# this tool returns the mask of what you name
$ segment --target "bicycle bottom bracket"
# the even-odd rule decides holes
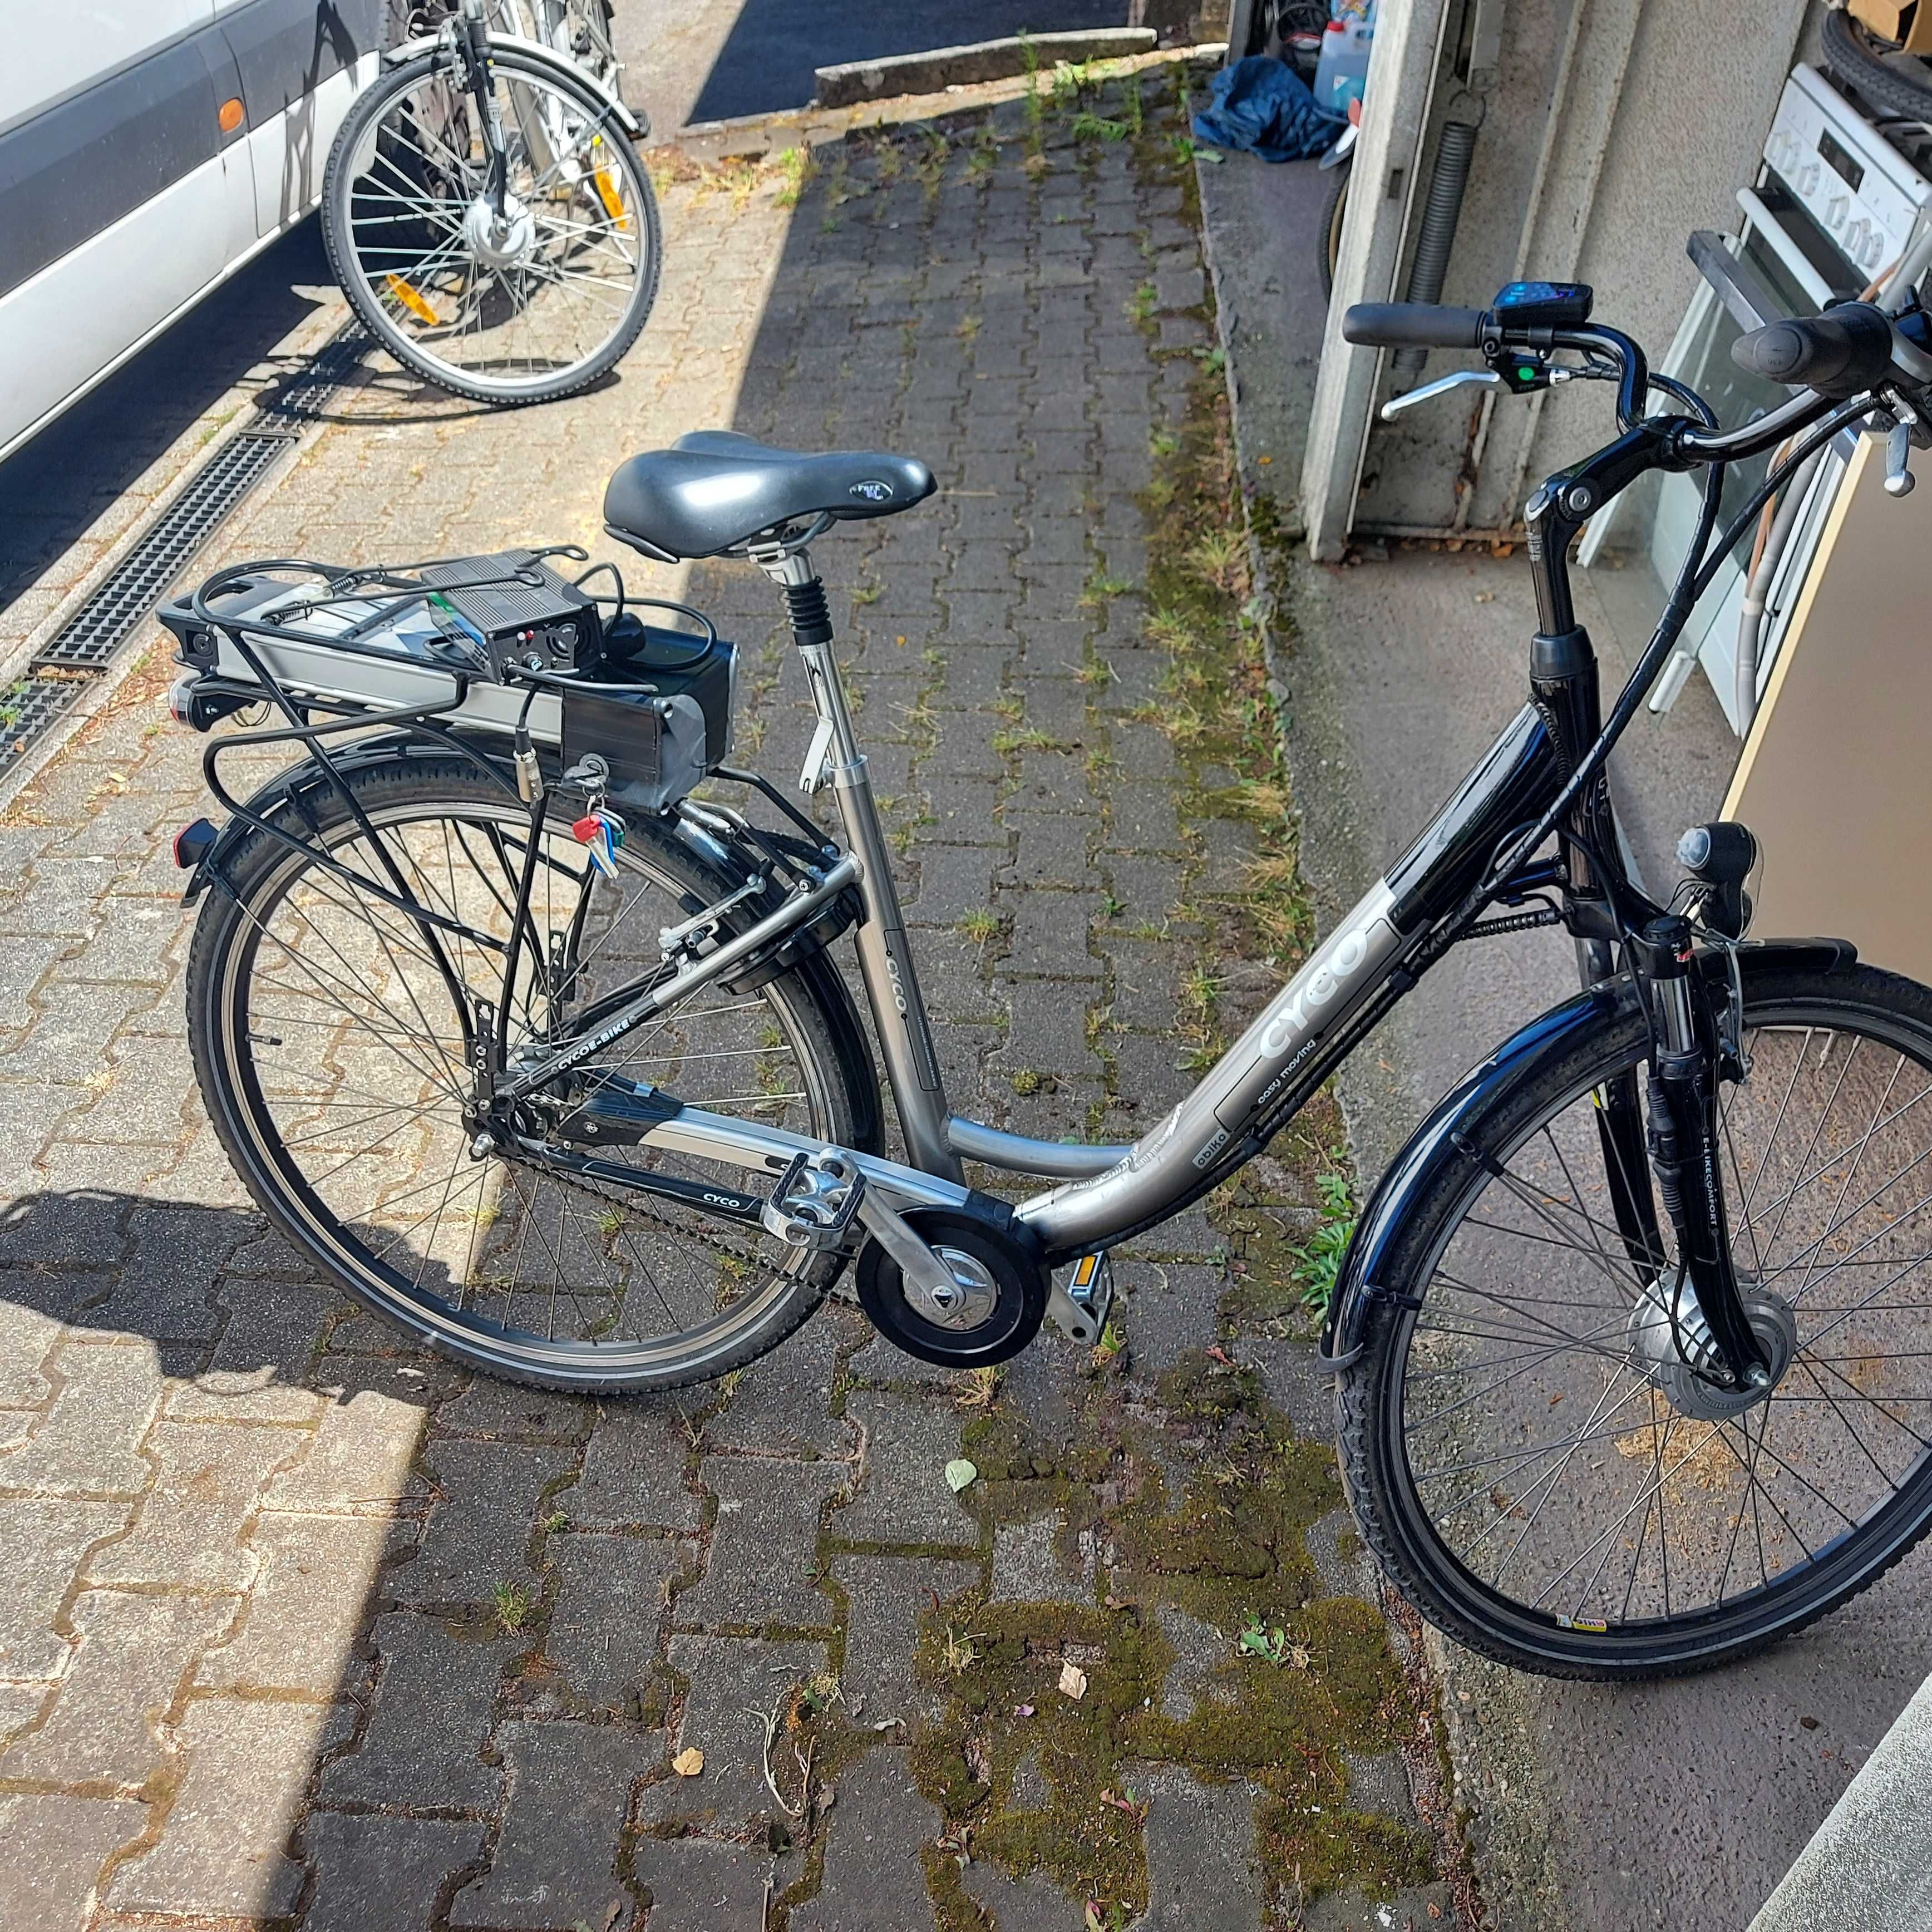
[[[1741,1300],[1748,1321],[1766,1359],[1768,1376],[1756,1385],[1735,1388],[1724,1383],[1724,1360],[1688,1276],[1681,1268],[1658,1280],[1639,1298],[1629,1317],[1626,1331],[1634,1367],[1645,1373],[1678,1413],[1696,1420],[1718,1421],[1737,1415],[1768,1400],[1784,1376],[1796,1352],[1797,1324],[1794,1310],[1781,1296],[1756,1286],[1754,1276],[1738,1270]]]

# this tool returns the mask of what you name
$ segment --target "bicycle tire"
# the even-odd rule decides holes
[[[1324,298],[1332,297],[1352,168],[1352,156],[1336,164],[1318,224],[1318,267]]]
[[[1562,1678],[1618,1680],[1683,1675],[1738,1660],[1798,1631],[1871,1585],[1912,1549],[1932,1526],[1932,1449],[1820,1556],[1724,1601],[1732,1557],[1727,1550],[1715,1604],[1690,1614],[1564,1628],[1566,1618],[1525,1605],[1483,1581],[1444,1533],[1466,1504],[1424,1500],[1402,1418],[1412,1358],[1421,1364],[1418,1380],[1441,1373],[1414,1340],[1431,1302],[1441,1258],[1490,1188],[1492,1161],[1506,1168],[1544,1125],[1645,1051],[1647,1030],[1628,986],[1585,1040],[1556,1046],[1462,1129],[1469,1159],[1448,1167],[1416,1206],[1376,1284],[1359,1360],[1336,1378],[1337,1430],[1345,1479],[1360,1532],[1394,1586],[1420,1613],[1465,1647],[1516,1670]],[[1747,986],[1746,1026],[1839,1026],[1932,1071],[1932,990],[1868,966],[1848,970],[1767,975]],[[1532,1453],[1517,1448],[1510,1455],[1449,1464],[1448,1471],[1494,1520],[1529,1514],[1529,1534],[1550,1495],[1526,1511]],[[1504,1397],[1498,1380],[1484,1393],[1490,1406],[1529,1406],[1544,1384],[1533,1378],[1518,1396]],[[1510,1428],[1485,1416],[1455,1425],[1463,1434],[1487,1428],[1500,1440]],[[1659,1493],[1695,1461],[1702,1441],[1660,1478]],[[1487,1466],[1510,1471],[1487,1496],[1478,1496]],[[1645,1390],[1652,1419],[1631,1425],[1656,1435],[1658,1398]],[[1734,1480],[1726,1464],[1683,1480]],[[1644,1548],[1651,1514],[1648,1502],[1636,1538]],[[1598,1460],[1611,1460],[1600,1440],[1621,1424],[1596,1432]],[[1659,1546],[1665,1542],[1665,1510],[1658,1504]],[[1781,1382],[1763,1413],[1784,1399]],[[1816,1402],[1794,1379],[1796,1400]],[[1801,1340],[1796,1361],[1814,1345]]]
[[[608,157],[622,174],[628,206],[638,214],[640,263],[631,294],[612,330],[594,350],[554,374],[526,380],[487,379],[428,353],[399,325],[376,292],[376,277],[392,275],[364,262],[355,245],[351,206],[362,172],[356,160],[365,141],[380,142],[386,118],[446,63],[441,53],[431,53],[397,67],[356,98],[335,136],[325,171],[321,208],[322,236],[331,268],[355,313],[388,355],[422,379],[466,400],[501,406],[518,406],[556,400],[577,394],[608,374],[634,344],[655,304],[662,266],[662,222],[650,178],[628,138],[614,132]],[[512,49],[499,47],[491,56],[496,70],[543,84],[571,98],[592,124],[604,121],[608,110],[586,87]]]
[[[400,1268],[319,1192],[265,1093],[280,1075],[263,1066],[255,1029],[256,954],[278,913],[307,875],[333,878],[271,834],[254,830],[238,843],[197,918],[185,979],[189,1034],[197,1083],[218,1139],[251,1196],[279,1231],[361,1304],[440,1353],[500,1378],[542,1387],[607,1394],[676,1388],[727,1374],[774,1348],[812,1315],[840,1271],[840,1258],[787,1251],[789,1269],[722,1312],[682,1349],[542,1338],[424,1289],[421,1265],[412,1283]],[[746,998],[764,1004],[794,1042],[815,1115],[808,1130],[838,1144],[865,1147],[877,1138],[878,1094],[865,1090],[871,1065],[822,956],[796,965]],[[439,754],[376,760],[346,775],[359,805],[379,827],[429,822],[437,814],[502,808],[506,795],[458,758]],[[715,902],[737,884],[646,818],[630,828],[623,849],[625,862],[692,908]],[[355,836],[356,824],[340,794],[325,788],[270,815],[296,838],[334,842]],[[566,824],[574,810],[552,794],[551,823]]]
[[[1845,12],[1834,8],[1826,12],[1820,28],[1824,62],[1873,106],[1891,115],[1916,120],[1932,119],[1932,77],[1921,83],[1888,62],[1868,30]]]

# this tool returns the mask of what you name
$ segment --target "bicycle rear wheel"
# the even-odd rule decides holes
[[[632,146],[591,89],[513,50],[499,46],[492,55],[493,100],[502,128],[508,170],[500,212],[490,178],[490,151],[460,64],[440,51],[398,67],[356,100],[332,148],[322,192],[322,231],[333,268],[352,306],[386,350],[406,367],[452,393],[482,402],[514,404],[553,400],[579,391],[613,368],[640,333],[656,297],[662,256],[658,214],[649,179]]]
[[[200,1086],[216,1132],[253,1196],[285,1233],[367,1306],[446,1354],[510,1379],[602,1391],[672,1387],[721,1375],[773,1347],[809,1315],[832,1282],[838,1262],[670,1200],[564,1171],[543,1154],[472,1157],[462,1012],[416,922],[299,851],[257,832],[241,846],[199,918],[187,976],[190,1031]],[[600,1055],[598,1070],[674,1090],[686,1102],[846,1145],[867,1146],[878,1131],[862,1048],[827,965],[816,960],[742,994],[704,988]],[[631,829],[613,881],[590,873],[559,800],[543,838],[531,910],[536,930],[509,1005],[512,1054],[620,985],[650,976],[658,964],[658,934],[734,886],[650,820]],[[349,780],[369,822],[422,903],[503,940],[528,840],[525,808],[456,758],[396,758],[356,770]],[[289,808],[280,822],[364,877],[384,877],[370,842],[338,794],[309,799],[314,832]],[[600,1162],[754,1192],[755,1176],[646,1146],[596,1145]],[[459,938],[446,954],[467,996],[500,998],[502,954]],[[567,1154],[585,1150],[557,1134],[550,1143]]]
[[[1628,989],[1592,1036],[1553,1053],[1462,1129],[1462,1153],[1412,1216],[1378,1282],[1365,1356],[1340,1378],[1337,1402],[1345,1471],[1364,1533],[1397,1586],[1422,1613],[1470,1648],[1522,1670],[1571,1678],[1663,1676],[1727,1661],[1799,1628],[1867,1586],[1914,1545],[1932,1522],[1932,991],[1872,968],[1749,976],[1744,1017],[1751,1078],[1726,1094],[1722,1151],[1736,1259],[1754,1325],[1785,1364],[1768,1396],[1734,1408],[1684,1366],[1699,1350],[1694,1306],[1676,1298],[1673,1262],[1647,1293],[1619,1240],[1593,1107],[1601,1088],[1641,1062],[1648,1035]]]

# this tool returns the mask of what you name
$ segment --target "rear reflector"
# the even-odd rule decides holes
[[[175,862],[181,869],[190,870],[198,866],[213,848],[219,836],[217,830],[206,817],[194,820],[177,832],[172,844]]]

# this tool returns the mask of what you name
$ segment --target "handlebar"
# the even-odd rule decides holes
[[[1932,356],[1886,312],[1865,303],[1843,303],[1820,316],[1773,323],[1739,338],[1731,351],[1738,365],[1773,381],[1804,386],[1790,400],[1748,423],[1725,431],[1684,418],[1668,418],[1671,466],[1733,460],[1762,454],[1822,419],[1835,403],[1882,386],[1932,391]],[[1525,326],[1503,310],[1479,310],[1426,304],[1382,303],[1352,304],[1342,318],[1343,339],[1364,346],[1479,349],[1493,368],[1498,358],[1518,349],[1545,356],[1550,350],[1572,350],[1615,362],[1620,383],[1616,413],[1626,433],[1643,420],[1651,379],[1642,350],[1628,338],[1601,326]]]
[[[1894,332],[1890,317],[1876,308],[1864,303],[1845,303],[1817,316],[1775,322],[1742,335],[1732,344],[1731,357],[1737,366],[1771,380],[1804,387],[1832,399],[1843,400],[1887,380],[1893,373]]]
[[[1490,330],[1490,312],[1428,304],[1387,303],[1353,304],[1346,311],[1342,326],[1343,338],[1352,344],[1373,346],[1466,349],[1479,347]]]

